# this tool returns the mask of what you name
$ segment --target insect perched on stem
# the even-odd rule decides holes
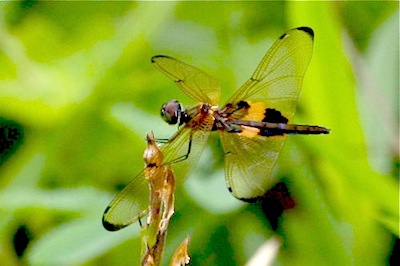
[[[314,34],[313,29],[306,27],[300,27],[288,31],[277,40],[263,58],[249,80],[243,84],[225,104],[219,107],[220,87],[217,81],[205,72],[171,57],[162,55],[154,56],[152,62],[158,70],[174,81],[181,90],[199,103],[185,109],[180,102],[173,100],[162,106],[161,112],[164,120],[170,124],[177,124],[179,129],[161,148],[164,165],[171,164],[177,180],[183,180],[194,167],[211,132],[218,131],[225,155],[225,176],[228,189],[237,198],[249,201],[262,195],[273,186],[272,172],[287,136],[291,134],[328,134],[329,130],[320,126],[296,125],[292,121],[304,75],[311,58]],[[144,197],[146,184],[142,180],[142,172],[110,203],[103,216],[103,224],[107,230],[117,230],[137,220],[148,206],[148,197]]]

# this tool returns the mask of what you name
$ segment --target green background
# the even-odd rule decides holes
[[[283,149],[276,172],[276,181],[284,179],[297,206],[283,213],[278,230],[274,232],[256,205],[245,204],[230,196],[224,182],[221,159],[216,154],[220,146],[217,138],[212,138],[196,170],[185,183],[180,185],[176,194],[176,212],[170,224],[165,257],[169,258],[176,247],[188,234],[191,239],[189,249],[193,265],[244,265],[267,240],[272,252],[276,238],[281,244],[278,252],[271,255],[275,265],[386,265],[399,234],[399,75],[399,8],[396,2],[119,2],[0,2],[0,123],[18,130],[20,138],[2,153],[0,160],[0,260],[2,265],[137,265],[140,260],[140,240],[138,223],[115,233],[105,231],[101,224],[102,213],[113,196],[143,168],[142,154],[145,148],[144,133],[153,129],[157,138],[168,138],[177,128],[166,125],[159,116],[160,105],[174,97],[188,105],[194,103],[150,64],[150,57],[157,54],[167,54],[204,70],[218,79],[222,86],[222,100],[227,99],[251,74],[272,43],[288,29],[309,25],[315,33],[313,58],[306,73],[294,122],[331,128],[331,134],[322,136],[291,136]]]

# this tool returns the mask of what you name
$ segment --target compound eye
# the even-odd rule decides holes
[[[162,106],[161,111],[161,115],[164,121],[165,121],[169,124],[173,125],[178,123],[180,121],[182,112],[182,108],[181,104],[177,101],[176,100],[172,100]]]

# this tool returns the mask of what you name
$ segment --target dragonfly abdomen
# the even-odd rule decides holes
[[[300,125],[295,124],[277,123],[253,121],[234,120],[233,123],[243,126],[252,128],[259,129],[258,135],[265,136],[275,136],[287,134],[307,134],[305,135],[314,134],[329,134],[329,129],[320,126]]]
[[[285,132],[283,133],[290,134],[307,134],[305,135],[312,134],[327,134],[329,133],[329,129],[323,127],[317,126],[304,125],[288,124],[277,124],[278,126],[278,130],[281,130]],[[268,125],[266,125],[267,130],[268,129]],[[270,123],[265,123],[268,124],[272,124]]]

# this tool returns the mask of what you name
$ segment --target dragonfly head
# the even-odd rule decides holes
[[[161,111],[161,115],[164,121],[171,125],[175,125],[176,124],[181,125],[183,122],[184,111],[183,110],[182,104],[176,100],[172,100],[162,106]]]

